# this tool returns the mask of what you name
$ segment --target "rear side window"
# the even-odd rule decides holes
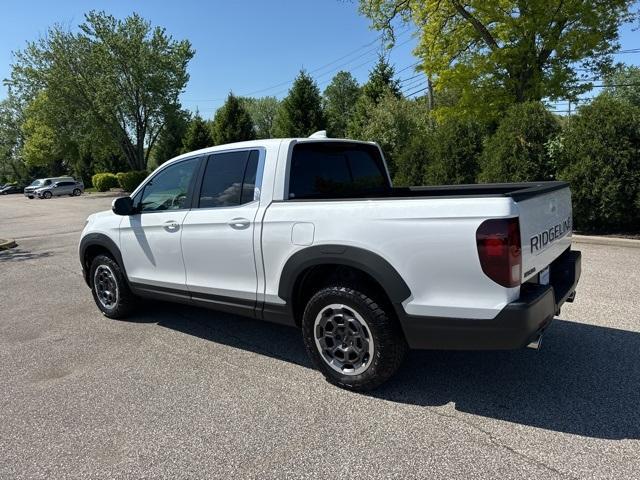
[[[379,150],[375,146],[363,144],[321,142],[315,143],[310,142],[295,145],[292,154],[289,185],[289,199],[319,198],[344,198],[379,194],[387,191],[390,187]]]
[[[256,182],[259,152],[256,150],[219,153],[214,154],[209,157],[202,182],[199,204],[199,208],[210,208],[236,206],[254,201],[255,196]]]

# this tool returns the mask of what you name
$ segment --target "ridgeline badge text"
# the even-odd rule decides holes
[[[562,237],[570,231],[572,226],[572,218],[568,216],[568,218],[544,231],[535,235],[530,238],[530,245],[531,253],[539,251],[554,241]]]

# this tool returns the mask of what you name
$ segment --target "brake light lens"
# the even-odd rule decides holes
[[[482,223],[477,230],[476,235],[477,245],[480,262],[483,272],[495,282],[505,287],[515,287],[521,285],[522,257],[519,223],[518,218],[510,218],[508,219],[491,219]]]

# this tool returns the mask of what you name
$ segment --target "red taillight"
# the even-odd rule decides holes
[[[508,219],[491,219],[484,222],[480,225],[476,233],[478,253],[482,269],[486,275],[499,284],[506,287],[515,287],[521,284],[522,257],[519,224],[518,218],[510,218]]]

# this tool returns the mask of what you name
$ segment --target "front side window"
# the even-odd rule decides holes
[[[259,153],[257,149],[249,151],[238,151],[213,154],[209,157],[202,183],[199,202],[199,208],[206,208],[236,206],[251,202],[255,197],[256,181]]]
[[[164,169],[154,177],[145,185],[140,202],[139,209],[141,212],[182,209],[187,207],[186,203],[190,184],[198,164],[198,158],[192,158],[192,159],[181,161]]]

